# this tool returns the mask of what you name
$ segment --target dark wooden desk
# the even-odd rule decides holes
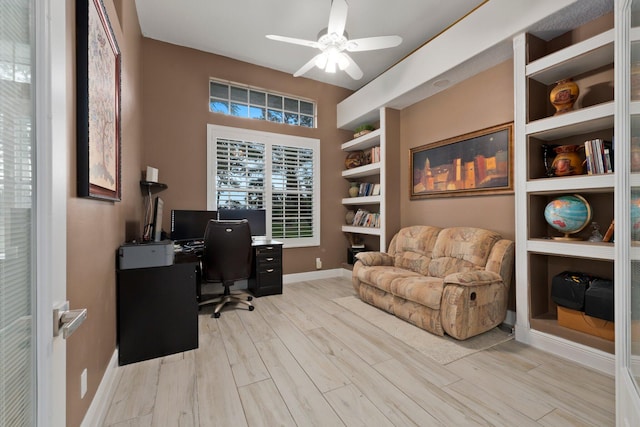
[[[121,270],[117,270],[117,329],[119,349],[118,353],[120,365],[136,362],[190,350],[198,347],[198,305],[196,296],[197,288],[198,264],[194,262],[187,262],[168,266]]]
[[[251,277],[247,281],[248,290],[256,297],[279,294],[282,294],[282,243],[274,240],[267,240],[263,241],[257,240],[252,245],[254,249]],[[175,256],[175,263],[192,262],[200,262],[201,253],[195,252],[190,252],[184,253],[178,252]],[[200,301],[200,269],[198,269],[197,286],[197,297]]]

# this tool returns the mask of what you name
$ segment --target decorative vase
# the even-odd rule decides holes
[[[350,185],[350,187],[348,191],[350,197],[357,197],[359,193],[359,183],[357,182],[351,182]]]
[[[346,158],[345,161],[345,168],[350,169],[364,165],[364,152],[360,150],[356,151],[354,151],[349,153]]]
[[[351,210],[348,210],[345,217],[345,221],[347,225],[351,225],[353,224],[353,220],[355,216],[355,212]]]
[[[562,145],[555,148],[556,156],[553,161],[551,168],[554,176],[563,176],[578,175],[583,173],[583,162],[581,157],[577,152],[580,147],[579,145]]]
[[[579,86],[570,78],[568,78],[557,82],[555,87],[550,91],[550,100],[552,104],[556,109],[555,115],[557,115],[570,111],[577,99],[579,94]]]

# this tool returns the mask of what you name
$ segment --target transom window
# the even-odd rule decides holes
[[[284,243],[285,247],[318,246],[320,242],[319,139],[308,138],[213,125],[208,125],[208,153],[207,206],[208,210],[229,209],[266,209],[267,235]]]
[[[274,93],[250,87],[212,79],[210,83],[210,95],[209,110],[213,112],[240,117],[312,128],[316,127],[316,115],[314,102],[286,95]]]

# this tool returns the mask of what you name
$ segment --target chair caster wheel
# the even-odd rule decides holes
[[[249,311],[252,311],[256,308],[254,306],[250,306],[248,307]]]
[[[220,317],[220,313],[218,312],[214,313],[213,316],[214,318],[218,318]]]
[[[253,300],[253,296],[247,296],[247,301],[252,301]]]

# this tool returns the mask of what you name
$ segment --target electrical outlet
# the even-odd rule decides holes
[[[81,398],[85,398],[84,397],[87,391],[87,370],[86,368],[82,371],[81,376]]]
[[[321,269],[322,267],[322,262],[321,258],[316,258],[316,267],[317,269]]]

